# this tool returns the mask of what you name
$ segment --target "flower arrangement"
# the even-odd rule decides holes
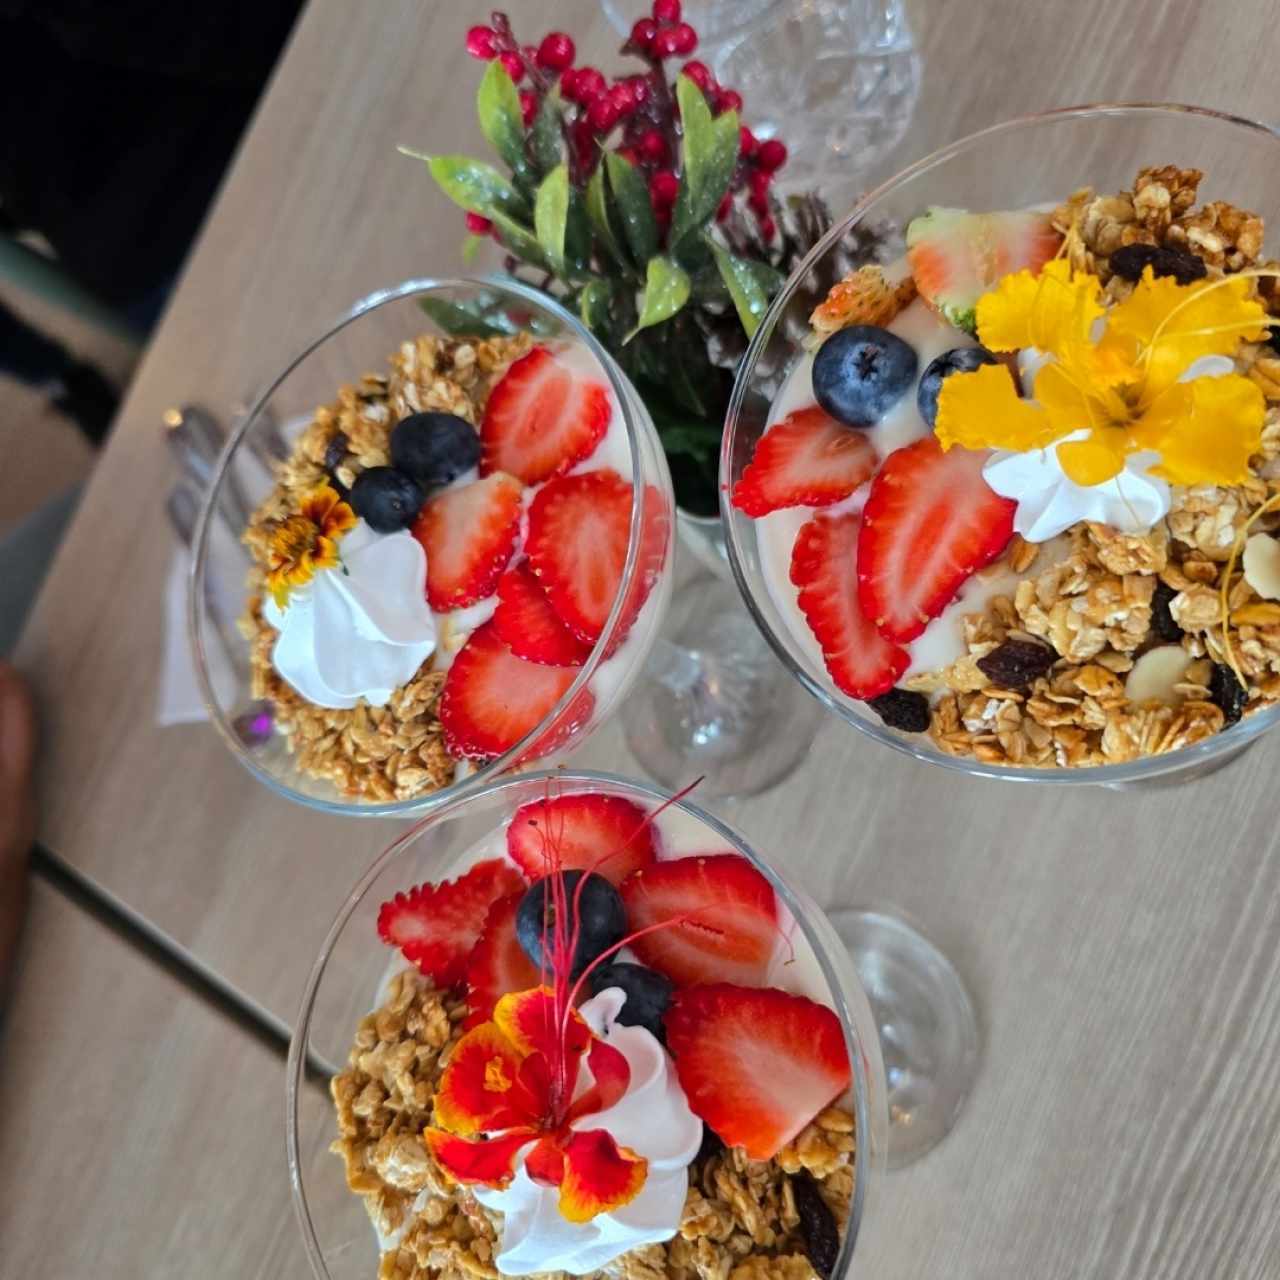
[[[468,261],[486,236],[507,249],[506,269],[550,292],[573,310],[621,364],[651,412],[667,451],[681,507],[705,515],[717,511],[716,469],[721,432],[736,364],[785,276],[830,225],[830,216],[815,195],[779,201],[771,188],[788,154],[780,139],[759,140],[741,121],[742,95],[716,82],[706,65],[693,59],[698,33],[681,19],[680,0],[653,0],[652,17],[638,20],[620,52],[643,62],[643,70],[610,81],[594,66],[574,66],[576,48],[568,33],[550,32],[537,46],[520,44],[502,12],[467,32],[467,52],[489,64],[478,89],[478,113],[483,133],[509,172],[470,157],[401,151],[424,160],[440,188],[466,211]],[[486,316],[435,315],[438,322],[457,328],[495,321]],[[680,63],[673,82],[668,79],[671,63]]]

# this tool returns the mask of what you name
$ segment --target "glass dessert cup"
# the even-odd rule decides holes
[[[420,881],[454,875],[502,828],[521,805],[554,797],[603,796],[627,801],[651,812],[668,803],[668,795],[645,784],[601,774],[558,771],[499,779],[472,794],[451,798],[383,853],[354,887],[329,932],[306,987],[287,1065],[287,1148],[294,1202],[316,1280],[362,1280],[377,1272],[377,1241],[362,1201],[348,1190],[342,1161],[328,1150],[337,1130],[327,1079],[345,1063],[357,1023],[372,1007],[393,955],[398,969],[404,962],[377,939],[379,904]],[[839,1105],[852,1112],[856,1135],[851,1163],[853,1188],[833,1278],[848,1276],[861,1224],[884,1162],[887,1119],[884,1078],[874,1020],[848,955],[825,917],[792,881],[764,860],[735,832],[687,801],[675,800],[667,811],[681,832],[678,857],[688,853],[687,840],[697,848],[740,855],[770,882],[778,903],[795,919],[794,951],[805,972],[786,984],[792,991],[801,986],[836,1013],[851,1066],[851,1086]]]
[[[904,733],[885,725],[865,703],[846,697],[834,685],[814,647],[805,645],[767,583],[763,541],[758,524],[732,505],[729,499],[769,421],[770,407],[788,370],[805,354],[800,340],[807,332],[807,308],[796,308],[797,296],[805,278],[855,226],[875,222],[889,237],[889,258],[902,254],[906,224],[932,205],[980,210],[1051,207],[1085,184],[1102,194],[1126,189],[1142,165],[1169,163],[1202,169],[1213,194],[1264,214],[1280,209],[1280,137],[1268,126],[1204,109],[1173,104],[1092,104],[1019,118],[962,139],[920,161],[864,197],[813,251],[777,296],[740,366],[728,417],[721,456],[722,515],[732,570],[754,619],[783,663],[822,705],[874,740],[919,760],[975,776],[1056,786],[1100,785],[1113,788],[1187,781],[1225,765],[1280,720],[1280,707],[1263,708],[1204,740],[1165,754],[1082,768],[1025,767],[951,756],[937,749],[925,733]]]
[[[276,793],[322,811],[361,816],[401,816],[423,811],[457,795],[472,792],[500,774],[574,751],[622,703],[661,626],[670,592],[675,517],[671,483],[662,449],[648,412],[614,361],[576,319],[543,293],[506,277],[412,280],[364,298],[291,360],[239,422],[220,458],[195,536],[188,620],[190,638],[202,693],[215,729],[241,764]],[[271,492],[272,480],[258,459],[280,449],[281,432],[290,446],[319,406],[333,404],[340,386],[358,383],[366,371],[386,372],[388,357],[419,335],[502,339],[527,332],[537,342],[565,342],[591,362],[591,376],[606,387],[612,410],[607,435],[574,472],[607,466],[617,471],[632,491],[628,543],[619,585],[598,637],[568,686],[535,726],[493,759],[458,762],[452,783],[402,799],[348,795],[328,780],[303,772],[273,718],[274,706],[254,692],[251,643],[236,625],[246,607],[245,580],[252,558],[240,540],[258,503]]]
[[[866,704],[838,690],[798,608],[784,562],[758,522],[734,506],[730,498],[773,419],[788,376],[806,356],[811,300],[802,293],[807,277],[822,268],[837,244],[858,227],[876,226],[887,238],[888,251],[879,261],[891,261],[905,254],[907,223],[932,206],[980,211],[1051,209],[1075,191],[1087,185],[1100,195],[1128,189],[1141,166],[1166,164],[1203,170],[1212,195],[1266,215],[1280,209],[1280,138],[1264,125],[1197,108],[1162,104],[1097,104],[1017,119],[953,143],[867,194],[813,251],[776,297],[739,368],[721,451],[722,516],[732,571],[755,621],[781,661],[822,706],[879,743],[921,761],[974,776],[1055,786],[1147,787],[1185,782],[1229,763],[1280,719],[1280,707],[1261,708],[1219,732],[1166,754],[1086,767],[1027,767],[944,754],[926,733],[891,728]],[[971,1005],[952,969],[918,933],[885,916],[830,909],[828,914],[858,958],[864,976],[873,968],[910,984],[927,1013],[917,1025],[936,1028],[913,1041],[903,1077],[894,1069],[894,1035],[880,1018],[890,1089],[892,1164],[921,1130],[940,1136],[950,1125],[976,1068],[978,1038]],[[895,1080],[915,1076],[918,1105],[909,1127],[901,1124]],[[878,984],[863,978],[875,1007]],[[938,349],[960,345],[958,332]],[[919,356],[921,370],[933,353]]]

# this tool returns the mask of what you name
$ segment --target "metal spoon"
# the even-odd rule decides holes
[[[185,477],[191,481],[199,492],[207,492],[213,483],[216,462],[226,439],[222,426],[210,411],[198,405],[188,405],[168,410],[162,415],[166,441],[174,454]],[[233,466],[228,466],[224,473],[219,493],[220,510],[237,537],[249,522],[252,508]]]

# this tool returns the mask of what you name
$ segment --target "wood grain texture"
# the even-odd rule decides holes
[[[0,1271],[6,1276],[124,1276],[304,1280],[310,1270],[298,1242],[284,1157],[282,1063],[279,1057],[195,999],[185,988],[39,880],[35,883],[14,998],[0,1020]]]
[[[1280,1275],[1280,878],[1273,801],[1280,742],[1264,742],[1215,778],[1151,793],[1074,794],[977,782],[926,769],[828,723],[815,743],[811,767],[775,794],[717,808],[802,877],[822,903],[888,902],[914,915],[958,963],[978,1002],[985,1040],[982,1076],[954,1135],[918,1167],[884,1180],[862,1245],[862,1274],[881,1276],[1249,1278]],[[269,1009],[290,1019],[314,952],[347,885],[396,831],[392,825],[322,819],[273,798],[242,774],[206,729],[152,727],[160,584],[169,549],[159,503],[171,475],[154,426],[167,404],[191,398],[228,406],[348,303],[377,284],[455,266],[460,217],[393,146],[478,148],[470,105],[477,69],[458,53],[470,6],[381,0],[377,21],[342,0],[312,0],[145,364],[21,649],[42,696],[48,739],[43,769],[43,840]],[[963,133],[1017,113],[1089,99],[1176,98],[1266,118],[1273,113],[1274,6],[1267,0],[1194,8],[1176,0],[922,2],[912,6],[927,65],[919,112],[893,167]],[[523,30],[572,27],[590,60],[606,63],[613,40],[590,0],[529,0],[515,7]],[[578,759],[590,767],[633,769],[613,726]],[[279,1132],[275,1099],[261,1103],[260,1125]]]

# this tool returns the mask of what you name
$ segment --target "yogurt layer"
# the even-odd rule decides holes
[[[978,345],[970,336],[938,318],[921,299],[914,300],[886,328],[913,346],[918,356],[918,378],[880,422],[864,431],[881,462],[892,452],[932,433],[919,411],[915,397],[919,377],[935,358],[958,347]],[[798,592],[789,579],[792,547],[801,528],[815,514],[816,508],[794,507],[772,512],[755,521],[764,580],[771,600],[787,624],[794,641],[809,658],[813,668],[826,674],[821,650],[797,604]],[[967,653],[962,630],[963,614],[981,611],[995,595],[1007,593],[1014,578],[993,568],[993,572],[970,577],[955,600],[907,647],[912,663],[904,677],[949,665]],[[813,357],[811,353],[797,362],[770,411],[770,427],[796,410],[813,405],[812,374]],[[834,514],[861,511],[870,488],[865,485],[843,502],[822,510]]]

